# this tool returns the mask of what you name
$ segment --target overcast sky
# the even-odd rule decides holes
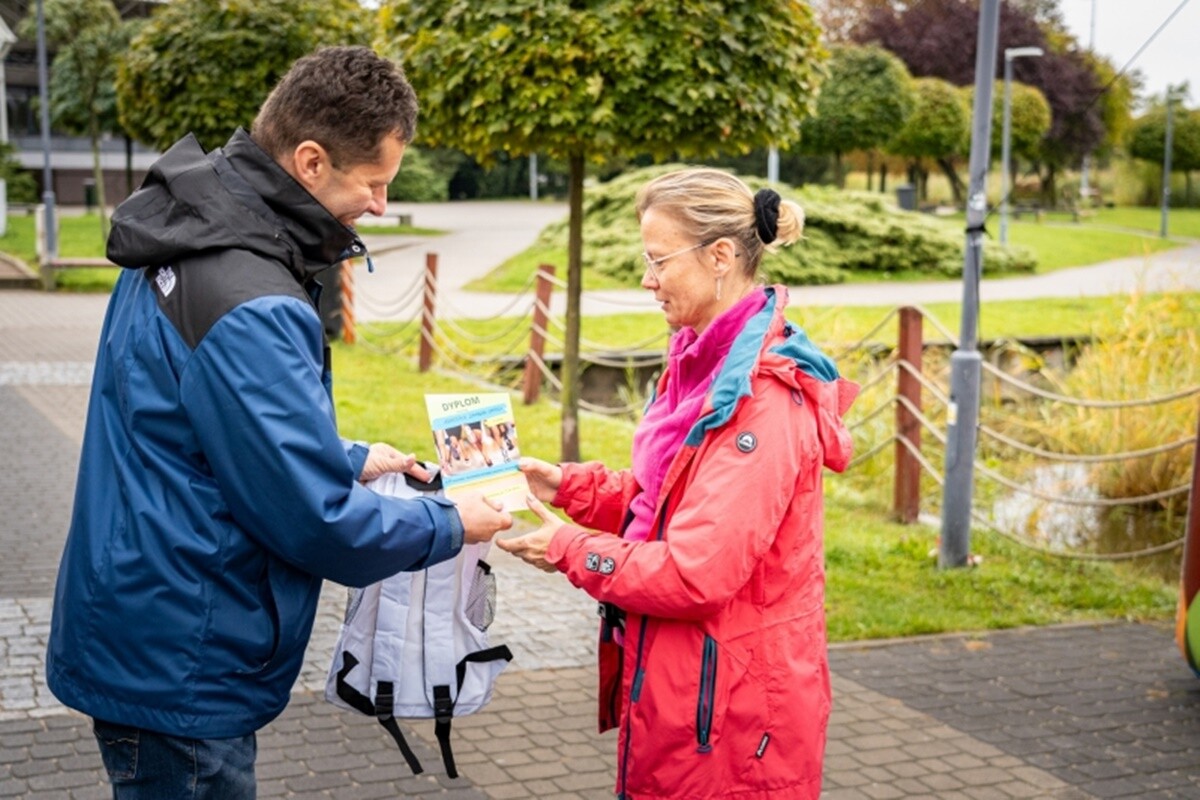
[[[1095,48],[1098,53],[1108,56],[1118,69],[1122,68],[1178,7],[1184,7],[1136,60],[1132,68],[1140,69],[1145,79],[1143,93],[1162,95],[1168,85],[1177,85],[1185,81],[1190,82],[1189,107],[1200,105],[1200,0],[1060,0],[1060,6],[1067,27],[1085,49],[1091,41],[1092,15],[1095,6]]]

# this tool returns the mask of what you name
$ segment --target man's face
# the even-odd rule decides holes
[[[335,168],[327,159],[324,166],[307,187],[316,199],[336,218],[345,225],[352,227],[355,220],[367,213],[379,216],[386,212],[386,189],[398,172],[405,148],[404,143],[392,136],[386,136],[382,142],[378,159],[372,162],[364,162],[345,169]]]

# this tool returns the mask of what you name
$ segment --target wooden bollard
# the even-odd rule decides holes
[[[920,464],[915,455],[905,444],[898,440],[895,445],[893,510],[895,518],[902,523],[910,524],[917,521],[920,508]],[[923,316],[917,308],[903,306],[899,312],[898,358],[900,362],[906,363],[917,373],[922,372],[923,334]],[[895,420],[897,436],[907,440],[919,452],[921,428],[917,416],[903,403],[897,402]],[[918,411],[921,407],[921,383],[909,370],[902,368],[898,370],[898,396],[905,399]]]
[[[430,252],[426,254],[424,294],[424,303],[421,324],[421,337],[419,347],[419,372],[427,372],[432,366],[437,281],[438,257],[436,253]]]
[[[531,405],[538,400],[542,379],[539,363],[543,360],[545,341],[544,332],[548,323],[548,312],[553,288],[552,281],[555,274],[555,266],[543,264],[537,269],[536,302],[533,313],[529,350],[525,360],[523,378],[523,399],[525,405]]]

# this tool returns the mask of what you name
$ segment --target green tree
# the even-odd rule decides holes
[[[33,204],[38,203],[38,196],[37,185],[31,173],[23,168],[15,156],[15,147],[10,143],[0,141],[0,176],[7,184],[7,198],[9,202]]]
[[[326,44],[371,44],[372,15],[355,0],[174,0],[158,8],[133,39],[125,58],[120,63],[116,86],[121,124],[138,140],[161,151],[191,131],[205,147],[221,146],[237,126],[248,127],[269,91],[296,59]]]
[[[844,186],[842,156],[856,150],[871,150],[884,146],[902,126],[916,104],[916,96],[908,70],[898,58],[878,46],[846,46],[833,48],[829,64],[829,76],[821,90],[814,116],[803,122],[801,145],[806,152],[834,155],[837,186]]]
[[[1010,185],[1015,185],[1018,171],[1018,158],[1035,163],[1041,154],[1044,140],[1052,125],[1052,110],[1043,93],[1035,87],[1014,81],[1011,84],[1010,120]],[[1004,81],[995,81],[992,95],[993,103],[990,154],[993,160],[1002,159],[1003,130]],[[973,109],[974,97],[974,86],[962,87],[968,107]]]
[[[1185,203],[1190,206],[1192,201],[1192,189],[1191,172],[1200,169],[1200,109],[1188,110],[1177,104],[1172,111],[1172,134],[1171,165],[1172,171],[1184,172],[1186,185]],[[1129,153],[1134,158],[1161,165],[1165,158],[1166,109],[1164,105],[1159,105],[1133,122],[1129,134]]]
[[[914,81],[915,103],[913,111],[897,134],[886,146],[888,152],[910,159],[910,180],[914,183],[921,198],[927,199],[928,168],[925,161],[949,160],[965,151],[970,136],[971,108],[958,88],[946,81],[935,78],[919,78]]]
[[[101,235],[107,238],[108,224],[104,181],[100,156],[100,142],[103,134],[122,134],[116,111],[114,84],[117,60],[128,44],[128,30],[111,0],[48,0],[44,4],[44,24],[47,44],[56,48],[49,88],[50,115],[54,126],[69,133],[88,137],[91,146],[94,180],[97,192]],[[36,10],[32,6],[18,28],[26,38],[36,37]]]
[[[582,240],[582,193],[585,161],[639,153],[658,158],[697,158],[795,142],[818,84],[824,52],[808,5],[794,0],[730,4],[716,0],[613,0],[599,5],[560,0],[509,0],[499,3],[434,0],[385,0],[381,6],[382,35],[389,51],[401,56],[423,106],[422,139],[461,149],[485,165],[493,162],[498,151],[517,157],[535,153],[566,161],[569,171],[568,300],[563,375],[562,458],[578,459],[578,357]]]

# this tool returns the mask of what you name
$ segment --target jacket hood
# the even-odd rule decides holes
[[[763,309],[748,322],[734,343],[719,374],[714,381],[706,411],[688,434],[686,444],[698,446],[706,432],[722,425],[731,418],[740,399],[751,394],[751,381],[756,374],[768,375],[799,391],[805,400],[817,406],[818,435],[824,451],[823,465],[836,472],[842,472],[851,460],[852,439],[842,420],[860,390],[858,384],[840,377],[835,363],[812,342],[804,331],[794,326],[782,316],[787,303],[787,288],[779,285],[766,288],[767,301]]]
[[[344,257],[365,254],[365,248],[353,230],[342,224],[270,157],[240,128],[224,147],[206,154],[191,133],[172,146],[151,168],[141,187],[115,209],[106,254],[112,262],[131,268],[176,264],[180,259],[203,250],[235,248],[250,251],[286,264],[302,283]]]

